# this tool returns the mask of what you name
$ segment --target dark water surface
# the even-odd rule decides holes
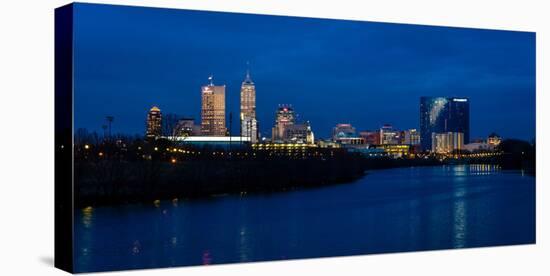
[[[162,201],[159,205],[149,204],[118,207],[103,207],[83,209],[75,211],[75,269],[79,272],[211,264],[392,252],[535,243],[535,177],[516,171],[502,171],[490,165],[458,165],[452,166],[405,168],[374,171],[354,183],[277,193],[244,196],[232,195],[199,200]]]

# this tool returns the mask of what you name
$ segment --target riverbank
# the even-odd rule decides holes
[[[481,158],[451,158],[441,159],[436,156],[429,158],[393,158],[387,157],[369,158],[357,153],[350,153],[343,149],[299,148],[289,150],[261,151],[239,150],[229,152],[209,149],[182,150],[168,147],[158,151],[156,146],[149,149],[139,148],[132,151],[111,151],[107,149],[87,150],[80,152],[74,163],[74,198],[76,207],[154,202],[158,200],[169,200],[208,197],[224,194],[268,193],[346,183],[350,183],[364,176],[366,171],[405,167],[464,164],[492,164],[506,170],[524,170],[527,174],[535,175],[534,158],[526,158],[524,151]]]
[[[232,194],[277,192],[295,189],[349,183],[363,177],[366,171],[401,167],[438,165],[442,163],[433,159],[401,159],[385,158],[369,159],[357,154],[350,154],[343,152],[333,152],[332,155],[317,158],[297,159],[285,157],[276,157],[253,159],[243,158],[201,159],[170,162],[159,160],[95,160],[91,161],[81,160],[75,163],[75,207],[106,205],[114,205],[145,202],[152,202],[156,200],[166,200],[208,197],[220,194]]]

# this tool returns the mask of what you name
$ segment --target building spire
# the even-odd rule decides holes
[[[213,86],[213,76],[211,73],[209,77],[208,78],[210,87],[211,86]]]
[[[245,78],[244,83],[247,83],[252,84],[253,83],[250,75],[250,65],[248,60],[246,63],[247,65],[246,74]]]

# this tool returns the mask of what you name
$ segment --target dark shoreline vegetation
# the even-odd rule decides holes
[[[154,202],[158,200],[172,200],[210,197],[222,194],[238,194],[276,192],[335,184],[350,183],[364,176],[366,171],[372,170],[416,166],[430,166],[448,164],[497,164],[503,169],[522,169],[531,174],[535,175],[535,147],[526,142],[515,140],[505,140],[499,149],[504,153],[498,156],[479,158],[442,159],[437,157],[421,158],[394,158],[388,157],[368,158],[358,153],[352,153],[340,148],[297,147],[291,150],[254,150],[245,146],[233,148],[178,146],[168,140],[145,141],[138,139],[113,139],[113,142],[75,144],[74,175],[74,195],[76,208],[91,206]]]

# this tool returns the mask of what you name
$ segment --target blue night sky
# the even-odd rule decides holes
[[[146,113],[152,105],[158,105],[164,114],[171,113],[193,117],[200,123],[200,87],[208,82],[208,75],[214,74],[214,84],[226,84],[227,107],[238,118],[240,85],[245,75],[248,60],[257,93],[257,112],[262,136],[270,136],[277,104],[292,104],[300,120],[310,120],[317,138],[327,138],[336,123],[351,123],[359,130],[376,129],[387,122],[399,129],[419,128],[419,96],[457,96],[470,98],[471,138],[484,137],[494,130],[505,138],[533,139],[535,135],[535,33],[456,28],[241,14],[84,4],[75,4],[75,127],[100,132],[106,115],[114,115],[113,133],[144,134]],[[233,132],[238,134],[238,121],[233,123]]]

